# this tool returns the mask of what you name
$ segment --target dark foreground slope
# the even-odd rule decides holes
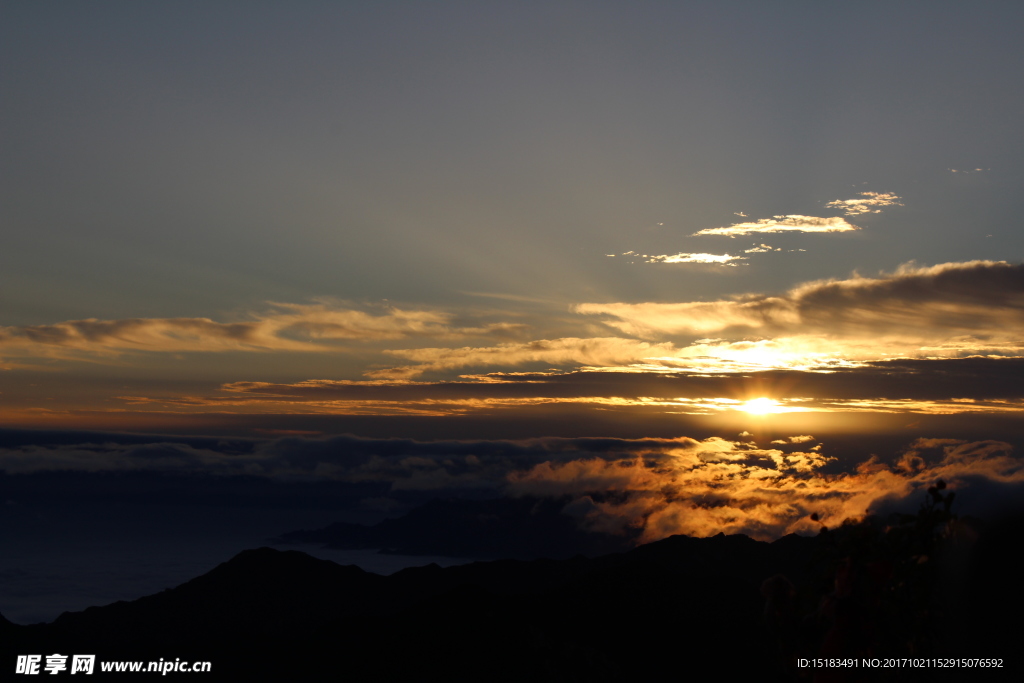
[[[1020,591],[1004,592],[1015,575],[1006,565],[1021,537],[1017,526],[1004,526],[922,561],[918,548],[901,548],[881,526],[866,523],[809,538],[787,537],[769,545],[739,535],[697,539],[677,536],[624,553],[589,559],[487,562],[444,569],[432,565],[382,577],[307,556],[265,548],[245,552],[182,586],[142,599],[65,614],[49,625],[19,626],[0,621],[3,675],[13,672],[16,654],[96,654],[99,660],[204,660],[212,662],[212,673],[187,675],[208,680],[287,680],[411,681],[428,679],[510,681],[659,680],[666,676],[758,680],[802,680],[796,657],[885,656],[1000,657],[1013,667],[1021,630],[1000,627],[999,612],[1021,609]],[[839,680],[913,680],[912,672],[859,671]],[[995,680],[1000,672],[960,672],[959,680]]]

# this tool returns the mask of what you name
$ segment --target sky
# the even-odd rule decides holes
[[[1019,499],[1024,391],[1024,132],[1024,52],[1017,35],[1024,7],[1014,2],[556,2],[0,2],[0,221],[0,460],[9,510],[30,503],[33,477],[127,475],[377,485],[359,509],[392,513],[410,502],[401,495],[573,495],[581,523],[602,530],[640,526],[647,541],[675,533],[745,532],[764,539],[816,529],[811,513],[831,524],[909,499],[941,475],[981,512]]]

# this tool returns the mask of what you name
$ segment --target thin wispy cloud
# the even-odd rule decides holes
[[[296,351],[319,352],[336,350],[338,341],[380,341],[416,338],[457,338],[473,336],[509,336],[524,327],[515,323],[495,323],[474,327],[452,325],[452,314],[435,310],[408,310],[391,307],[378,314],[326,304],[292,304],[276,303],[270,312],[252,315],[250,319],[236,322],[218,322],[208,318],[140,318],[116,320],[85,319],[46,325],[0,327],[0,353],[10,356],[70,358],[86,355],[108,356],[131,352],[155,352]]]
[[[981,400],[969,398],[960,398],[949,400],[934,400],[928,401],[908,399],[827,400],[815,402],[815,409],[826,412],[840,411],[845,412],[896,413],[905,413],[941,415],[1015,413],[1024,412],[1024,400]]]
[[[663,406],[686,409],[675,411],[693,414],[709,414],[723,408],[714,400],[662,400],[648,397],[632,398],[594,396],[548,397],[543,396],[514,398],[496,397],[479,398],[427,397],[416,399],[398,398],[390,400],[374,399],[297,400],[293,397],[253,396],[206,397],[160,397],[120,396],[116,398],[135,408],[148,408],[181,414],[186,414],[211,410],[240,412],[250,414],[275,414],[300,412],[304,415],[359,416],[402,416],[433,417],[474,414],[502,409],[526,408],[559,404],[585,405],[601,407],[642,407]]]
[[[706,264],[733,266],[737,265],[736,261],[746,260],[746,257],[729,255],[728,253],[720,255],[716,254],[700,253],[680,253],[672,255],[652,255],[648,258],[647,263],[683,263]]]
[[[841,217],[818,217],[792,214],[776,216],[747,222],[737,223],[730,226],[704,229],[694,233],[694,236],[702,236],[719,235],[733,237],[752,234],[790,232],[817,233],[846,232],[859,230],[859,227],[851,224]]]
[[[512,366],[529,362],[540,362],[552,364],[565,364],[610,366],[627,365],[667,354],[674,354],[676,350],[672,343],[651,343],[612,337],[592,338],[564,338],[517,343],[506,343],[490,347],[428,348],[388,350],[387,354],[416,362],[417,364],[371,371],[366,373],[368,377],[399,379],[415,377],[429,371],[442,371],[472,366]]]
[[[880,213],[884,207],[904,205],[898,200],[902,198],[893,193],[863,192],[859,194],[861,198],[857,198],[842,200],[835,200],[826,204],[827,208],[841,209],[846,216],[856,216],[866,214],[875,214]]]
[[[189,413],[211,410],[256,413],[336,415],[459,415],[554,404],[630,409],[662,409],[681,414],[704,415],[736,412],[781,413],[803,412],[946,415],[1018,413],[1024,411],[1024,359],[979,358],[830,364],[821,373],[824,353],[810,372],[789,367],[806,358],[786,358],[774,346],[746,342],[748,346],[730,350],[699,345],[677,349],[670,355],[643,358],[627,366],[591,366],[567,371],[499,372],[433,381],[413,381],[406,379],[344,380],[314,379],[291,383],[240,381],[225,383],[213,394],[183,395],[157,391],[149,395],[113,396],[133,410],[156,410]],[[768,386],[773,399],[769,405],[750,405],[750,396],[761,396]],[[810,436],[791,436],[786,444],[810,441]],[[474,362],[495,363],[493,358]],[[786,370],[768,369],[782,365]],[[568,356],[571,365],[577,358]]]
[[[502,409],[518,409],[559,404],[605,408],[670,410],[675,415],[711,415],[732,412],[749,412],[748,401],[732,398],[705,398],[634,396],[546,396],[459,398],[440,395],[431,397],[382,399],[320,399],[290,396],[244,395],[240,396],[203,396],[165,397],[115,396],[133,408],[152,408],[185,414],[209,410],[242,412],[252,414],[302,413],[307,415],[382,416],[443,416],[476,414]],[[875,399],[851,400],[800,398],[772,400],[770,409],[755,411],[762,413],[848,413],[944,415],[1024,413],[1024,400],[991,400],[957,399],[949,400]],[[793,441],[773,441],[773,443],[798,443]],[[744,368],[733,368],[734,373]]]
[[[309,380],[286,384],[266,382],[241,381],[222,384],[221,390],[233,394],[302,400],[351,399],[365,398],[418,400],[433,397],[467,398],[508,397],[634,396],[706,398],[749,395],[749,384],[799,385],[801,394],[813,397],[866,400],[886,396],[923,401],[958,400],[967,405],[994,399],[1019,401],[1024,398],[1024,358],[973,358],[964,359],[896,360],[833,366],[833,371],[826,373],[805,373],[788,370],[769,371],[754,383],[746,373],[719,373],[711,374],[637,372],[591,368],[586,371],[493,372],[431,382],[400,380]]]

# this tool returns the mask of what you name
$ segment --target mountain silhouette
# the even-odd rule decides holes
[[[926,562],[916,553],[903,557],[902,541],[914,538],[871,520],[809,537],[788,536],[768,544],[741,535],[700,538],[675,536],[625,552],[590,558],[503,560],[442,568],[436,565],[407,569],[386,577],[290,551],[263,548],[245,551],[200,577],[152,596],[64,614],[50,624],[19,626],[0,619],[4,667],[11,667],[16,654],[93,653],[101,660],[199,660],[212,662],[211,680],[300,680],[407,681],[424,680],[569,681],[654,680],[665,676],[732,677],[754,680],[933,680],[945,672],[921,670],[839,672],[831,678],[796,667],[796,658],[831,655],[855,657],[1000,657],[1012,668],[1017,629],[1000,616],[1021,614],[1013,558],[1022,538],[1018,522],[996,525],[977,535],[964,554],[939,550]],[[973,672],[982,680],[993,680],[1018,668]],[[915,590],[904,596],[907,579],[914,578]],[[930,561],[937,570],[921,573]]]
[[[416,507],[401,517],[384,520],[372,526],[338,522],[321,529],[288,532],[273,540],[276,544],[317,543],[339,549],[380,549],[384,552],[407,555],[435,555],[456,557],[533,559],[540,558],[565,559],[579,554],[593,556],[627,550],[635,545],[638,531],[634,529],[618,535],[581,529],[579,520],[564,512],[569,498],[554,499],[526,497],[483,500],[438,499]]]

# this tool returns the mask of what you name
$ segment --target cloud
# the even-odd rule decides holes
[[[794,214],[787,214],[738,223],[725,227],[702,229],[693,236],[722,235],[731,237],[759,233],[804,232],[820,233],[827,232],[846,232],[861,229],[840,217],[819,217]],[[901,206],[900,197],[893,193],[861,192],[858,198],[831,201],[826,204],[827,208],[839,209],[847,216],[856,216],[872,213],[880,213],[883,207]],[[738,211],[735,215],[746,218],[746,214]],[[760,249],[746,251],[761,251]]]
[[[160,410],[186,414],[209,411],[303,415],[465,415],[546,405],[590,406],[600,409],[634,409],[693,415],[707,415],[748,410],[747,400],[770,395],[774,400],[769,412],[828,412],[931,415],[1002,414],[1024,412],[1024,359],[980,358],[881,362],[829,365],[826,371],[752,369],[753,361],[676,357],[657,357],[626,367],[592,367],[568,372],[501,372],[433,382],[381,379],[362,381],[320,379],[292,383],[236,382],[224,384],[216,395],[115,396],[135,410]],[[809,435],[790,437],[786,444],[812,440]]]
[[[636,339],[617,337],[568,337],[476,347],[395,349],[384,353],[412,362],[402,366],[372,370],[365,375],[379,379],[408,379],[430,371],[446,371],[475,366],[511,367],[529,362],[598,367],[681,368],[737,371],[772,367],[811,368],[827,363],[860,362],[899,357],[939,358],[978,355],[1012,356],[1024,354],[1024,265],[989,261],[973,261],[924,267],[911,263],[875,278],[859,277],[806,282],[780,295],[750,294],[728,300],[675,303],[585,303],[572,307],[577,314],[606,316],[602,323]],[[677,346],[676,340],[710,335],[717,336]]]
[[[829,527],[872,512],[912,511],[920,504],[926,488],[941,478],[957,493],[958,514],[982,514],[1020,505],[1024,489],[1024,462],[1006,442],[931,438],[917,438],[891,463],[864,457],[854,469],[826,474],[822,469],[834,460],[822,452],[821,444],[804,449],[804,436],[793,437],[781,448],[760,448],[754,443],[720,438],[538,438],[518,440],[443,440],[381,439],[340,436],[317,439],[294,436],[267,440],[152,440],[110,441],[97,434],[95,442],[28,444],[0,449],[0,472],[12,476],[62,472],[144,472],[316,482],[325,481],[384,484],[393,491],[475,491],[492,495],[566,497],[585,528],[609,531],[637,529],[644,543],[678,533],[700,536],[741,532],[766,541],[790,533],[816,533],[820,525],[809,518],[814,513]]]
[[[888,275],[808,282],[778,295],[750,294],[719,302],[579,304],[575,313],[604,316],[601,323],[622,332],[621,336],[580,336],[450,347],[443,342],[473,336],[502,338],[519,330],[503,323],[469,326],[444,312],[389,308],[371,312],[327,304],[281,305],[251,320],[230,323],[195,318],[72,321],[55,325],[0,328],[0,352],[9,355],[85,358],[148,351],[336,351],[352,349],[351,343],[428,339],[431,346],[384,350],[394,367],[371,367],[364,382],[312,380],[283,386],[240,382],[225,386],[225,394],[160,396],[144,388],[109,393],[147,412],[160,405],[176,413],[198,413],[218,407],[238,413],[277,411],[356,415],[411,414],[435,416],[560,402],[622,407],[660,406],[689,414],[735,410],[735,402],[757,397],[741,378],[710,386],[688,376],[686,385],[659,384],[651,378],[663,374],[735,374],[780,368],[828,371],[835,378],[823,386],[808,372],[798,380],[801,392],[773,396],[785,409],[901,413],[1005,413],[1021,411],[1020,391],[1005,381],[1021,374],[1004,366],[983,371],[977,363],[956,371],[929,367],[865,365],[880,360],[1024,355],[1024,266],[985,260],[925,267],[909,264]],[[507,373],[445,382],[409,382],[427,372],[450,372],[476,367],[510,368],[537,363],[547,371],[520,382]],[[552,366],[589,370],[565,380],[554,379]],[[602,388],[582,376],[610,373]],[[888,393],[866,391],[871,383]],[[900,376],[900,386],[884,378]]]
[[[812,232],[816,233],[853,231],[861,228],[848,223],[843,217],[818,217],[798,215],[783,215],[749,222],[740,223],[725,227],[704,229],[694,233],[694,236],[711,235],[723,235],[733,237],[744,235],[760,233],[799,232]]]
[[[506,343],[491,347],[428,348],[389,350],[384,353],[413,361],[419,364],[383,369],[365,373],[368,377],[383,378],[410,378],[429,371],[447,370],[469,366],[514,365],[530,362],[608,366],[626,365],[662,355],[675,353],[675,347],[670,343],[653,344],[646,342],[612,337],[594,338],[577,338],[573,337],[517,343]]]
[[[657,458],[681,448],[692,450],[698,442],[688,438],[565,438],[549,437],[519,440],[450,440],[430,441],[364,438],[346,435],[319,439],[292,436],[272,440],[193,443],[158,439],[142,443],[103,441],[60,444],[28,444],[11,448],[0,448],[0,471],[12,475],[59,471],[105,472],[120,471],[170,472],[224,476],[252,476],[285,479],[323,479],[351,482],[390,482],[395,489],[444,488],[459,480],[461,485],[504,490],[510,471],[526,471],[541,463],[569,462],[582,459],[631,459],[639,455]],[[703,453],[728,452],[729,448],[713,438],[700,448]]]
[[[528,471],[510,473],[510,489],[519,495],[570,496],[588,503],[589,511],[583,522],[593,529],[607,531],[642,529],[642,543],[679,533],[695,536],[741,533],[769,541],[789,533],[816,533],[820,525],[809,517],[815,513],[823,524],[831,526],[878,511],[911,511],[921,502],[924,490],[940,478],[957,491],[962,511],[971,512],[995,506],[985,496],[997,485],[1007,506],[1024,492],[1024,461],[1012,455],[1011,445],[996,441],[968,442],[945,440],[932,445],[942,449],[938,459],[931,461],[917,455],[923,448],[919,442],[893,467],[872,458],[862,462],[855,472],[827,476],[818,472],[829,459],[816,450],[790,453],[714,438],[682,444],[653,458],[642,456],[618,461],[594,458],[564,463],[541,463]]]
[[[0,328],[0,348],[7,352],[18,350],[37,352],[41,355],[59,355],[59,349],[104,353],[113,353],[129,350],[156,351],[293,350],[308,350],[316,345],[279,336],[277,326],[268,325],[266,321],[231,323],[218,323],[206,318],[175,318],[171,319],[81,320],[45,325]]]
[[[813,407],[820,410],[831,411],[885,413],[908,413],[950,415],[973,413],[1015,413],[1024,412],[1024,400],[979,400],[971,398],[954,398],[947,400],[880,399],[846,400],[823,400],[815,402]]]
[[[673,255],[652,255],[646,263],[688,263],[711,264],[734,266],[738,265],[733,261],[746,260],[746,257],[732,256],[728,254],[720,255],[701,253],[680,253]]]
[[[792,436],[788,437],[788,440],[784,439],[774,440],[770,443],[783,445],[790,444],[805,443],[815,441],[814,437],[810,435],[799,435],[797,436]]]
[[[630,406],[668,406],[687,409],[676,411],[697,414],[705,414],[721,408],[722,399],[660,399],[651,397],[549,396],[463,398],[443,397],[426,397],[415,399],[299,399],[292,397],[255,396],[233,397],[161,397],[117,396],[132,406],[154,405],[187,413],[195,411],[190,409],[216,409],[222,413],[232,408],[243,408],[246,413],[319,415],[428,416],[458,415],[505,408],[521,408],[540,405],[567,404],[623,407]],[[725,399],[729,403],[734,404],[739,402]]]
[[[113,320],[85,319],[48,325],[0,327],[0,352],[9,355],[53,357],[80,357],[84,355],[114,355],[129,352],[320,351],[335,350],[337,341],[372,341],[414,338],[456,338],[470,336],[509,336],[524,326],[505,323],[496,323],[479,327],[460,327],[452,325],[451,314],[434,310],[408,310],[391,307],[376,315],[360,310],[339,307],[325,303],[309,304],[276,303],[270,312],[252,316],[250,320],[224,323],[205,318],[144,318]]]
[[[871,213],[881,213],[882,207],[895,206],[904,206],[900,201],[901,197],[893,193],[862,192],[858,193],[862,198],[858,199],[836,200],[826,203],[827,207],[842,210],[846,216],[856,216]]]
[[[987,261],[973,261],[924,267],[908,264],[893,273],[876,278],[854,277],[844,280],[826,280],[806,283],[778,296],[751,294],[728,301],[674,303],[641,303],[579,304],[573,309],[580,314],[601,314],[612,317],[604,323],[632,336],[650,339],[688,335],[760,336],[773,353],[813,356],[834,353],[846,358],[877,359],[886,355],[961,356],[982,353],[1013,355],[1024,349],[1024,265]],[[718,340],[702,345],[705,351],[741,343]]]

